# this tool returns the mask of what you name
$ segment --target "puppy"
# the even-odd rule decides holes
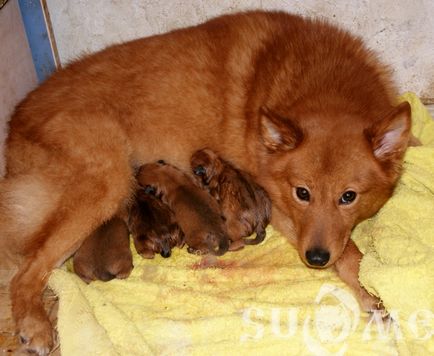
[[[129,211],[128,225],[134,241],[135,248],[140,255],[145,258],[153,258],[156,253],[160,254],[165,258],[170,257],[172,248],[177,247],[181,248],[184,244],[184,235],[176,221],[173,213],[168,206],[161,201],[155,194],[155,189],[149,186],[144,189],[139,189],[136,193],[136,199]]]
[[[189,253],[204,254],[209,252],[215,255],[221,255],[227,251],[229,246],[229,240],[224,221],[217,203],[207,192],[196,186],[193,180],[189,176],[173,166],[160,162],[158,163],[145,164],[141,167],[138,173],[137,178],[139,185],[148,189],[155,188],[157,196],[161,196],[162,201],[168,205],[173,212],[178,223],[185,235],[185,241],[188,246]]]
[[[108,281],[114,278],[124,278],[128,277],[133,267],[131,250],[129,244],[129,232],[127,226],[124,221],[118,218],[113,218],[94,231],[83,243],[73,257],[73,266],[75,273],[88,283],[95,280],[99,280]]]
[[[263,241],[266,235],[265,228],[269,224],[271,217],[271,201],[264,189],[254,182],[252,176],[242,171],[236,169],[229,163],[218,157],[216,153],[209,149],[204,149],[196,152],[191,159],[191,166],[198,182],[209,191],[212,196],[217,200],[226,219],[226,224],[229,235],[233,242],[230,247],[230,250],[241,248],[246,244],[250,245],[259,243]],[[247,238],[256,232],[256,237],[252,239]]]

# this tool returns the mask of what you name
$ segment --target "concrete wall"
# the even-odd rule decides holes
[[[4,172],[4,143],[7,133],[7,122],[16,104],[32,89],[37,86],[37,80],[27,40],[22,22],[17,0],[10,0],[0,11],[0,47],[1,51],[0,60],[0,177]]]
[[[285,10],[310,16],[319,16],[327,18],[362,36],[371,48],[375,49],[387,63],[391,64],[395,72],[395,77],[402,91],[412,90],[422,97],[434,99],[434,0],[293,0],[289,1],[279,0],[143,0],[125,0],[121,1],[97,0],[47,0],[61,61],[65,63],[86,52],[92,52],[100,49],[107,45],[139,37],[163,32],[180,27],[195,24],[217,15],[224,13],[256,8]]]

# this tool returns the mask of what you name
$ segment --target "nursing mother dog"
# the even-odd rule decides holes
[[[350,232],[357,223],[373,215],[388,199],[399,176],[401,161],[409,139],[410,108],[408,103],[395,105],[396,94],[387,71],[359,39],[326,23],[279,12],[250,12],[216,18],[201,25],[114,46],[73,63],[55,74],[19,104],[10,122],[10,134],[7,144],[7,175],[0,185],[0,210],[1,252],[18,263],[18,270],[10,284],[13,312],[18,334],[27,349],[46,356],[52,346],[52,329],[42,305],[41,296],[51,270],[70,257],[93,230],[125,208],[135,190],[134,169],[142,164],[162,159],[187,171],[191,154],[207,146],[236,167],[249,173],[269,194],[273,203],[273,224],[292,240],[306,266],[318,268],[335,266],[337,272],[353,289],[365,310],[376,308],[378,300],[370,295],[360,286],[357,278],[361,254],[350,238]]]

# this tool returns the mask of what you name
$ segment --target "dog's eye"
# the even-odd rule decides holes
[[[206,169],[202,166],[200,165],[196,167],[193,170],[194,174],[200,176],[201,176],[205,175],[206,171]]]
[[[339,201],[339,204],[347,205],[351,203],[356,199],[357,195],[354,191],[347,191],[345,192],[344,192]]]
[[[309,201],[310,199],[310,194],[308,190],[306,188],[302,187],[297,187],[296,190],[296,194],[299,199],[303,201]]]

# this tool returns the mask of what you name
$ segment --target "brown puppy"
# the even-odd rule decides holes
[[[253,178],[248,174],[234,168],[230,163],[219,158],[216,153],[209,149],[203,149],[192,155],[191,162],[191,166],[197,180],[218,202],[226,219],[226,224],[230,238],[233,242],[230,247],[231,250],[241,248],[246,244],[250,245],[259,243],[263,241],[266,235],[265,228],[269,224],[271,217],[271,202],[268,196],[264,189],[254,182]],[[253,239],[246,238],[254,233],[256,233],[256,237]]]
[[[143,258],[153,258],[156,252],[162,256],[166,258],[170,256],[172,248],[177,247],[181,248],[184,244],[184,235],[176,221],[173,213],[168,206],[161,201],[155,194],[155,190],[148,187],[144,189],[139,189],[136,193],[136,199],[130,209],[128,220],[128,226],[134,240],[134,244],[137,251]]]
[[[75,273],[88,283],[94,280],[100,280],[107,281],[116,278],[127,278],[133,268],[132,260],[132,256],[129,243],[129,231],[124,221],[118,218],[113,218],[101,226],[85,240],[73,257],[73,266]]]
[[[11,119],[6,151],[7,159],[7,175],[0,183],[0,264],[13,260],[19,267],[10,285],[12,310],[18,333],[28,349],[46,356],[52,345],[51,327],[40,298],[51,270],[70,257],[93,231],[124,208],[135,192],[134,168],[163,157],[184,171],[189,171],[191,154],[204,147],[209,147],[238,168],[251,174],[268,193],[273,203],[272,224],[290,238],[306,265],[318,268],[336,266],[339,276],[353,288],[365,311],[375,308],[378,302],[358,282],[359,263],[362,255],[349,236],[355,225],[376,213],[390,197],[399,176],[402,159],[410,137],[411,116],[409,103],[396,104],[397,93],[387,70],[359,39],[323,21],[312,20],[280,12],[257,11],[219,17],[200,25],[118,45],[82,59],[60,70],[30,94],[17,108]]]
[[[141,166],[137,178],[139,185],[148,189],[151,187],[156,189],[156,195],[161,197],[162,201],[169,206],[175,216],[176,221],[179,225],[184,233],[185,241],[188,246],[188,251],[192,253],[201,254],[210,252],[215,255],[221,255],[228,250],[229,244],[229,240],[224,221],[217,203],[207,192],[196,186],[193,180],[189,176],[173,166],[165,163],[152,163]]]

